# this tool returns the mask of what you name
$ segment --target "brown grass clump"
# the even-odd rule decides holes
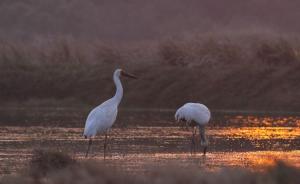
[[[117,183],[146,184],[155,184],[170,183],[174,184],[185,183],[189,184],[195,183],[216,184],[220,183],[227,184],[266,184],[264,183],[273,184],[283,183],[288,184],[296,184],[300,175],[300,170],[289,166],[279,161],[275,166],[262,172],[256,172],[245,169],[239,168],[232,169],[224,168],[218,171],[211,172],[199,167],[189,167],[181,168],[175,165],[170,164],[169,166],[161,167],[156,166],[148,168],[148,171],[144,174],[141,170],[137,175],[127,171],[125,172],[117,168],[108,165],[104,162],[80,162],[82,163],[75,162],[69,157],[60,153],[48,152],[41,152],[35,155],[39,157],[38,165],[41,165],[40,161],[47,163],[47,168],[51,165],[49,169],[45,169],[44,166],[38,168],[29,167],[30,174],[33,171],[41,174],[34,175],[25,173],[3,177],[1,183],[12,184],[22,183],[27,184],[34,184],[39,183],[48,184],[77,184],[86,183],[91,184],[108,183],[113,184]]]
[[[162,60],[162,62],[168,64],[166,65],[175,66],[183,66],[187,65],[186,56],[187,58],[188,54],[186,50],[184,49],[186,49],[183,44],[172,42],[174,41],[168,41],[164,43],[163,43],[159,46],[159,50],[158,53]]]
[[[273,65],[288,64],[292,64],[299,60],[295,50],[291,44],[285,40],[279,40],[277,41],[265,41],[259,44],[256,49],[256,57],[263,62],[265,62],[268,64]]]
[[[240,47],[239,43],[235,43],[227,39],[218,40],[215,38],[209,38],[211,39],[204,40],[201,46],[198,51],[198,53],[201,57],[201,60],[205,62],[212,62],[215,64],[221,64],[217,62],[221,62],[224,64],[232,64],[236,62],[240,62],[242,61],[242,57],[244,53],[243,49]]]
[[[76,162],[76,161],[68,155],[61,152],[59,152],[51,150],[34,150],[33,156],[31,162],[30,160],[29,169],[29,174],[34,178],[38,178],[46,176],[49,173],[69,167],[77,163]]]

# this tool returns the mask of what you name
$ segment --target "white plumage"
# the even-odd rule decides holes
[[[205,126],[209,123],[211,116],[211,114],[209,110],[205,105],[198,103],[186,103],[176,111],[175,116],[175,120],[179,122],[180,121],[186,121],[189,125],[193,122],[195,122],[199,129],[200,138],[201,140],[201,145],[204,146],[204,154],[206,154],[206,151],[208,146],[208,142],[206,138],[205,131]],[[193,145],[195,145],[195,141],[194,138],[196,133],[194,132],[193,131],[192,144]]]
[[[88,138],[89,138],[96,136],[99,132],[99,134],[104,133],[109,129],[111,128],[115,121],[117,116],[118,110],[118,103],[113,98],[106,101],[92,110],[89,114],[87,118],[85,127],[84,132],[84,136]]]
[[[116,86],[116,92],[114,96],[110,99],[104,102],[100,105],[93,109],[89,114],[86,121],[84,132],[84,134],[83,134],[85,138],[89,138],[89,143],[88,148],[86,153],[86,157],[87,157],[90,147],[92,143],[92,139],[90,139],[98,134],[104,134],[105,132],[104,152],[104,156],[105,158],[105,153],[107,141],[107,131],[111,128],[115,121],[117,116],[119,103],[120,103],[123,96],[123,88],[121,83],[120,78],[121,75],[133,78],[137,78],[136,77],[130,74],[126,73],[122,70],[120,69],[116,69],[113,75],[113,79]]]
[[[204,126],[205,125],[209,122],[211,115],[210,111],[209,110],[205,105],[198,103],[186,103],[176,111],[175,118],[176,121],[184,120],[188,122],[189,123],[191,123],[191,121],[195,121],[198,125]]]

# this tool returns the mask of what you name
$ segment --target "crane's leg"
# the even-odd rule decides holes
[[[197,139],[197,131],[196,127],[193,128],[194,132],[194,153],[196,153]]]
[[[203,152],[204,156],[206,154],[208,146],[208,142],[206,138],[205,131],[205,127],[203,126],[199,126],[199,135],[200,133],[201,146],[202,146],[204,147]]]
[[[88,148],[86,153],[85,158],[87,158],[89,150],[90,150],[90,147],[92,143],[92,139],[90,137],[88,144]]]
[[[110,152],[111,155],[111,147],[112,143],[111,145],[112,139],[113,138],[110,138],[109,134],[110,136],[110,130],[111,129],[107,130],[106,134],[107,132],[107,152]]]
[[[107,141],[107,131],[105,134],[104,147],[104,159],[105,161],[106,155]]]
[[[197,143],[195,141],[196,131],[194,127],[193,130],[191,141],[191,154],[195,153],[195,144]]]
[[[195,132],[195,153],[198,151],[199,145],[198,143],[199,139],[197,135],[197,127],[194,128]]]

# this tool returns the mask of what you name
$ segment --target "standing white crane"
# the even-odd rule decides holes
[[[116,92],[114,96],[100,105],[94,108],[89,114],[86,121],[84,132],[84,134],[83,134],[85,138],[89,138],[88,148],[87,149],[86,156],[87,158],[90,147],[92,143],[92,138],[98,134],[105,134],[104,147],[104,160],[105,158],[107,143],[107,133],[114,123],[116,119],[118,111],[118,106],[122,98],[123,94],[123,88],[120,80],[120,76],[124,76],[133,78],[137,78],[133,75],[129,74],[120,69],[116,69],[113,75],[113,80],[115,84],[116,88]]]
[[[194,126],[198,126],[199,130],[200,138],[201,142],[200,143],[204,148],[203,153],[206,154],[206,151],[208,146],[208,142],[205,133],[205,127],[208,123],[211,117],[211,114],[209,110],[205,105],[198,103],[186,103],[176,111],[175,116],[175,120],[179,122],[180,121],[186,121],[187,124],[192,125],[193,125],[192,122],[195,122]],[[194,127],[192,138],[192,145],[191,152],[195,151],[195,138],[196,132]]]

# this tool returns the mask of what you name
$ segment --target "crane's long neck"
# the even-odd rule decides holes
[[[117,104],[119,104],[122,98],[123,94],[123,89],[119,76],[115,75],[114,75],[113,79],[116,87],[116,92],[113,98],[113,100],[115,100]]]

